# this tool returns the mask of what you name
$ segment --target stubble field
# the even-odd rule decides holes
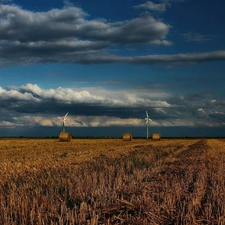
[[[145,224],[178,224],[225,224],[225,139],[163,139],[159,141],[154,141],[143,139],[135,139],[131,141],[124,141],[120,139],[75,139],[67,143],[60,142],[56,139],[27,139],[23,138],[13,139],[7,139],[1,138],[0,146],[0,224],[9,225],[49,225],[58,224],[62,225],[101,224],[134,224],[138,225]]]

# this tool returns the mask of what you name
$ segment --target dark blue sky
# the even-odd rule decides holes
[[[214,130],[217,136],[223,136],[225,128],[225,62],[225,48],[224,44],[225,36],[225,16],[224,12],[225,4],[224,0],[157,0],[153,1],[115,0],[101,0],[97,1],[85,0],[14,1],[0,0],[0,136],[24,135],[33,133],[38,136],[50,131],[49,136],[55,136],[55,132],[61,129],[62,121],[57,116],[62,116],[69,112],[67,119],[67,128],[76,133],[79,128],[84,136],[95,130],[95,135],[113,135],[120,130],[124,131],[134,129],[138,137],[145,135],[145,110],[147,109],[152,120],[149,124],[149,132],[160,132],[165,136],[170,136],[172,128],[173,136],[189,136],[194,133],[199,133],[199,136],[211,136]]]

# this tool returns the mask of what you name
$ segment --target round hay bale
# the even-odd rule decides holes
[[[152,136],[152,140],[159,141],[160,141],[161,136],[160,133],[153,133]]]
[[[132,141],[133,138],[132,133],[127,133],[123,134],[123,141]]]
[[[59,136],[59,141],[62,142],[70,142],[72,139],[72,135],[69,133],[65,132],[61,132]]]

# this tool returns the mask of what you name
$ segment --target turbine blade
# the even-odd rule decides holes
[[[148,114],[147,109],[146,111],[146,117],[148,118],[149,117]]]
[[[64,118],[68,116],[67,115],[70,113],[68,111],[65,116],[64,117]]]

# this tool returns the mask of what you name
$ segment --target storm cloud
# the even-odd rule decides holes
[[[204,126],[218,126],[225,123],[225,116],[222,110],[224,106],[224,101],[210,100],[209,96],[198,94],[191,96],[189,95],[177,97],[165,92],[147,89],[127,90],[117,90],[117,91],[95,88],[85,88],[81,89],[75,88],[69,88],[43,89],[35,84],[28,84],[16,87],[9,87],[6,89],[0,88],[1,117],[2,119],[0,126],[6,127],[21,126],[61,126],[62,122],[56,117],[62,116],[67,112],[69,112],[68,122],[69,126],[78,127],[90,127],[125,126],[144,126],[145,109],[148,109],[149,114],[152,119],[151,126],[199,126],[204,124]]]

